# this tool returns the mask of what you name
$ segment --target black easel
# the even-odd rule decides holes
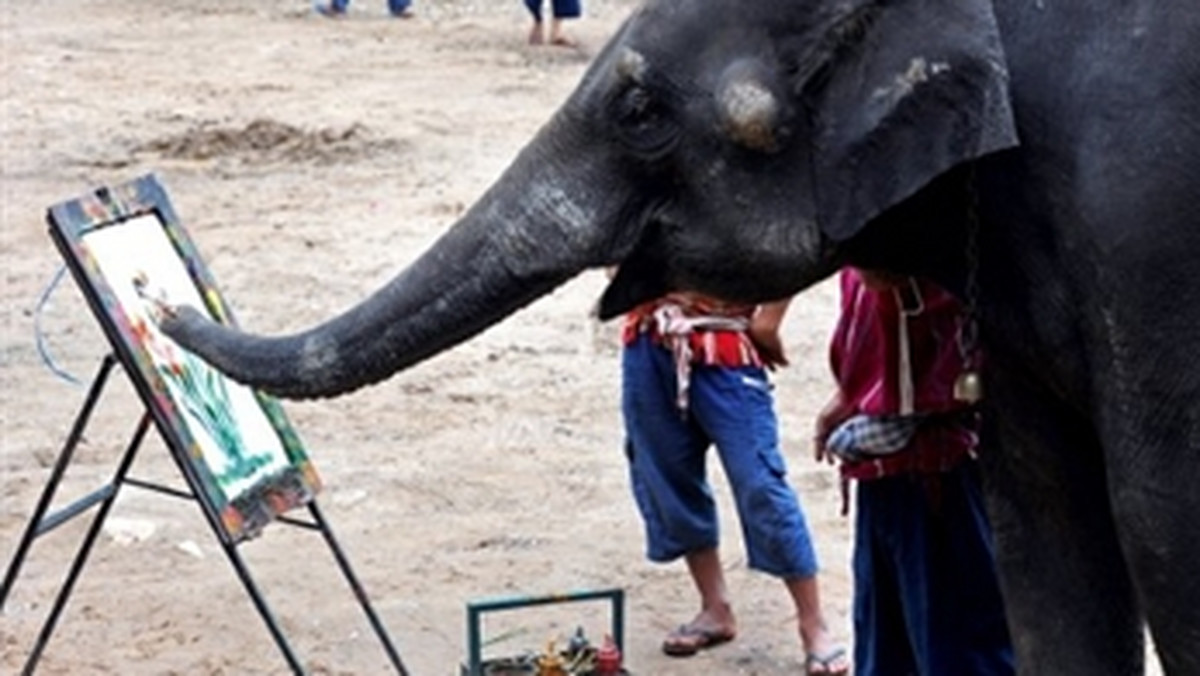
[[[95,506],[99,506],[70,567],[21,673],[25,676],[32,674],[51,636],[110,509],[123,485],[129,485],[195,501],[198,489],[188,468],[173,454],[192,492],[183,491],[128,476],[129,470],[153,418],[148,411],[142,415],[110,481],[98,489],[62,508],[48,513],[51,503],[117,360],[112,354],[105,357],[71,429],[5,575],[0,591],[0,610],[14,586],[22,565],[34,540]],[[283,517],[275,519],[288,524],[320,532],[329,546],[337,564],[366,615],[396,671],[403,676],[408,674],[398,653],[314,498],[307,505],[312,521]],[[237,549],[238,543],[230,542],[210,512],[202,509],[217,538],[293,672],[304,675],[304,669],[257,586]]]
[[[196,254],[164,190],[153,175],[147,175],[121,185],[101,187],[86,195],[54,206],[48,212],[50,234],[114,350],[102,362],[8,568],[0,592],[0,610],[4,605],[34,540],[93,507],[99,506],[23,669],[25,675],[32,674],[121,487],[126,484],[197,502],[201,510],[287,661],[297,675],[305,672],[260,592],[236,547],[254,530],[234,534],[223,524],[217,503],[205,489],[205,479],[200,473],[208,470],[192,460],[187,445],[166,409],[158,402],[150,379],[158,377],[153,369],[140,362],[127,325],[118,324],[111,313],[113,290],[98,268],[83,240],[88,234],[151,214],[172,244],[170,256],[182,255],[180,266],[204,294],[211,309],[232,323],[232,316],[217,293],[215,283]],[[51,503],[114,366],[120,363],[146,408],[110,482],[61,509],[50,512]],[[320,532],[397,672],[404,676],[408,673],[345,555],[315,502],[315,489],[290,504],[294,507],[307,506],[311,520],[295,519],[273,510],[271,520]],[[186,491],[128,477],[128,472],[151,423],[157,427],[188,487]],[[284,438],[282,427],[290,428],[277,404],[259,396],[258,403],[279,413],[271,422]],[[256,514],[256,528],[266,524],[261,514]]]

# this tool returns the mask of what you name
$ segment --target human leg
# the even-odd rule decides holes
[[[691,577],[700,598],[700,608],[692,620],[671,632],[663,642],[663,651],[672,656],[690,656],[701,650],[732,640],[736,635],[736,623],[729,597],[718,550],[714,547],[690,551],[684,557]]]
[[[890,629],[879,626],[873,639],[882,638],[884,631],[905,636],[914,667],[910,672],[930,676],[957,672],[977,676],[1010,676],[1014,671],[1013,657],[991,551],[991,545],[974,463],[968,460],[949,472],[934,476],[904,475],[860,483],[859,491],[870,496],[869,518],[877,560],[890,574],[900,612],[899,625],[893,616]],[[880,667],[879,674],[901,673]]]
[[[409,18],[413,15],[410,8],[411,4],[411,0],[388,0],[388,8],[391,15],[398,18]]]
[[[859,482],[856,487],[854,539],[852,565],[854,588],[853,595],[854,663],[856,676],[908,676],[917,673],[901,603],[895,562],[890,554],[886,536],[888,532],[886,518],[895,501],[884,483],[893,479]]]
[[[717,547],[719,539],[716,507],[706,475],[706,454],[709,441],[691,419],[682,417],[675,404],[676,380],[673,360],[669,351],[643,336],[622,351],[622,413],[626,435],[626,450],[634,497],[646,529],[648,559],[657,562],[670,562],[694,551]]]
[[[544,41],[542,6],[543,0],[525,0],[525,5],[529,11],[533,18],[533,24],[528,38],[529,44],[541,45]]]
[[[313,6],[314,11],[326,17],[338,17],[344,15],[347,11],[350,0],[331,0],[327,3],[322,0],[315,0]]]
[[[844,648],[835,643],[826,623],[821,607],[818,578],[815,574],[811,576],[788,578],[783,580],[792,598],[797,611],[800,636],[805,652],[805,663],[806,673],[811,676],[822,674],[839,675],[847,673],[849,666],[849,661]]]
[[[686,564],[701,600],[701,610],[694,623],[700,621],[707,627],[713,629],[726,629],[731,635],[736,628],[718,550],[713,547],[689,552],[685,557]]]
[[[796,606],[799,633],[812,673],[844,673],[848,666],[846,657],[834,643],[821,608],[815,550],[798,498],[786,479],[786,466],[779,448],[778,432],[773,399],[765,372],[757,368],[702,368],[693,370],[690,405],[697,422],[715,445],[732,489],[738,510],[750,567],[781,577]]]
[[[563,20],[578,18],[581,14],[581,5],[580,0],[552,0],[552,18],[549,43],[560,46],[574,46],[576,42],[566,36],[563,29]]]
[[[944,567],[934,566],[930,569],[946,580],[943,597],[935,601],[944,607],[946,635],[953,637],[935,647],[940,652],[949,652],[948,656],[933,664],[930,673],[941,673],[942,666],[965,669],[964,673],[1005,676],[1015,673],[1015,661],[997,574],[991,530],[986,513],[977,463],[968,460],[943,476],[940,491],[941,508],[946,530],[948,561]]]
[[[717,548],[718,538],[715,507],[706,478],[704,461],[708,442],[699,429],[681,415],[675,404],[675,372],[671,354],[644,336],[622,351],[622,409],[627,439],[626,447],[634,496],[646,530],[648,559],[665,562],[683,556],[700,599],[700,608],[695,617],[672,632],[663,643],[663,651],[672,656],[692,655],[700,649],[733,639],[736,629]]]
[[[554,17],[560,19],[572,19],[580,17],[582,13],[581,3],[580,0],[552,0],[552,12]]]
[[[781,454],[771,386],[763,369],[698,366],[692,371],[688,414],[715,446],[732,491],[738,512],[750,568],[785,579],[810,577],[816,574],[818,567],[810,533],[796,495],[786,478],[786,464]]]

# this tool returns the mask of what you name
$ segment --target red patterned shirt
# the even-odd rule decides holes
[[[733,367],[764,365],[758,351],[746,330],[757,306],[725,303],[714,298],[691,292],[676,292],[642,305],[629,312],[626,317],[622,336],[624,344],[631,344],[642,332],[649,332],[656,342],[665,343],[678,339],[686,341],[692,364]]]
[[[628,313],[623,330],[623,343],[628,345],[644,333],[649,333],[654,340],[673,352],[677,379],[677,406],[686,411],[691,368],[695,364],[723,367],[763,366],[763,362],[747,330],[757,306],[730,304],[693,292],[676,292],[638,307]]]

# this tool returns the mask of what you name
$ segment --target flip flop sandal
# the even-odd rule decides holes
[[[662,649],[666,655],[674,657],[685,657],[692,656],[705,649],[711,648],[735,639],[735,633],[725,630],[709,630],[685,624],[676,628],[663,642]]]
[[[828,653],[821,654],[811,653],[806,656],[804,667],[806,676],[846,676],[849,672],[849,665],[837,668],[832,666],[835,662],[846,659],[846,650],[842,647],[832,649]]]

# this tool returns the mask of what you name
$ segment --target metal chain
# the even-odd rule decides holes
[[[980,261],[978,240],[980,227],[979,210],[979,199],[976,181],[976,169],[973,162],[968,169],[966,180],[967,203],[966,214],[966,237],[965,250],[966,264],[962,320],[958,336],[958,346],[965,368],[971,369],[974,365],[974,358],[978,345],[978,301],[979,293],[978,272]]]

